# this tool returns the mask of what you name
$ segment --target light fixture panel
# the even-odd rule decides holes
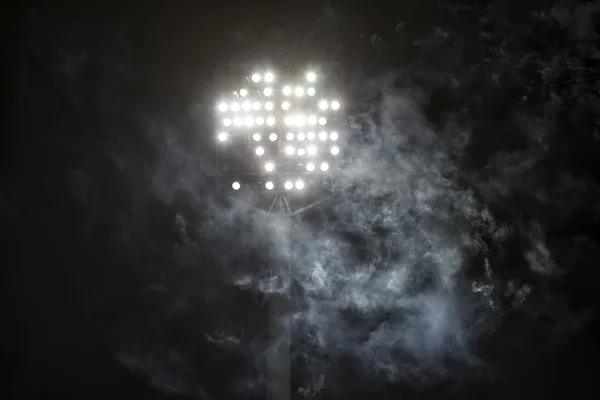
[[[308,180],[331,174],[331,169],[338,161],[342,152],[342,115],[343,103],[337,93],[331,89],[325,76],[314,70],[305,70],[298,74],[286,74],[271,68],[254,70],[229,91],[225,91],[215,102],[214,111],[216,122],[214,140],[221,162],[237,164],[235,169],[222,168],[223,173],[240,174],[245,165],[245,175],[260,176],[256,180],[262,190],[277,191],[304,191],[314,185],[307,185]],[[240,190],[240,185],[247,189],[250,185],[237,179],[230,181],[231,189]]]

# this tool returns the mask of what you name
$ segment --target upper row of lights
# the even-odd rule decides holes
[[[303,97],[304,95],[313,96],[316,94],[316,89],[312,87],[305,88],[301,86],[297,86],[294,88],[288,85],[283,87],[282,92],[284,96],[289,96],[293,94],[297,97]],[[255,83],[259,83],[263,80],[268,83],[271,83],[275,81],[275,75],[271,72],[266,72],[263,77],[260,73],[255,73],[251,76],[251,80]],[[316,81],[316,75],[313,71],[306,74],[306,80],[311,83]],[[274,92],[272,87],[266,87],[262,90],[262,94],[266,96],[272,96]],[[248,89],[242,88],[238,92],[241,97],[246,97],[249,93]],[[221,111],[227,111],[224,109],[220,106]]]

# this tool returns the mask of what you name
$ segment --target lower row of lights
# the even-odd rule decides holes
[[[297,180],[295,183],[291,181],[286,181],[284,184],[284,188],[287,190],[291,190],[295,187],[298,191],[304,189],[305,183],[301,180]],[[273,182],[268,180],[265,184],[265,188],[268,190],[273,190],[275,186]],[[242,187],[240,183],[236,181],[237,182],[233,182],[232,187],[234,190],[238,190]]]
[[[275,169],[275,165],[271,162],[267,162],[265,165],[265,170],[269,172],[271,172]],[[316,166],[313,162],[307,162],[306,167],[307,171],[311,172],[315,170]],[[320,165],[320,170],[324,172],[329,170],[329,164],[326,162],[322,162]]]

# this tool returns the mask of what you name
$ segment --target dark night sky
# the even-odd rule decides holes
[[[559,299],[570,306],[566,315],[533,303],[528,310],[506,308],[502,324],[476,346],[499,371],[493,379],[444,380],[419,386],[408,380],[385,384],[366,383],[357,371],[339,374],[337,397],[371,398],[597,398],[600,325],[596,317],[599,251],[599,106],[600,47],[586,27],[600,35],[598,8],[585,9],[584,2],[531,1],[478,3],[460,2],[325,1],[265,2],[173,2],[159,6],[137,3],[130,6],[23,7],[2,13],[5,78],[5,106],[0,207],[6,233],[2,280],[3,304],[2,354],[6,369],[4,389],[6,399],[133,399],[202,398],[263,398],[258,394],[233,396],[227,388],[249,362],[247,356],[200,341],[209,330],[241,325],[250,333],[267,320],[260,297],[226,285],[219,262],[244,263],[255,271],[265,259],[253,253],[237,253],[229,247],[243,236],[243,227],[231,234],[229,242],[205,232],[211,220],[203,202],[211,189],[203,166],[195,197],[185,190],[158,196],[148,178],[163,154],[156,144],[171,131],[205,163],[210,163],[211,111],[215,72],[219,67],[266,59],[278,64],[295,63],[298,59],[329,63],[347,89],[356,126],[367,127],[365,115],[388,92],[420,96],[421,112],[433,130],[446,131],[450,120],[473,134],[458,164],[461,186],[473,188],[474,196],[500,220],[519,228],[528,217],[543,222],[545,238],[557,264],[569,266],[559,278],[535,275],[524,266],[521,235],[506,245],[489,244],[495,278],[502,282],[516,277],[542,293],[536,301]],[[158,383],[160,376],[177,376],[177,368],[150,367],[150,374],[128,369],[114,354],[137,348],[175,348],[193,355],[185,363],[185,384],[171,393]],[[498,199],[485,177],[514,165],[493,157],[499,153],[527,158],[520,132],[533,132],[541,126],[547,136],[534,175],[510,176],[515,194]],[[182,211],[198,229],[195,247],[182,255],[171,248],[187,248],[173,228],[174,215]],[[157,285],[174,291],[187,308],[179,313],[170,311],[174,299],[147,294]],[[578,327],[555,344],[545,345],[555,328],[572,322]],[[386,88],[373,90],[381,76],[394,76]],[[575,10],[566,23],[554,6]],[[435,28],[453,39],[438,46]],[[561,186],[563,172],[576,177],[569,185]],[[352,237],[349,242],[355,249],[368,239]],[[340,223],[338,215],[324,217],[332,226]],[[476,279],[476,267],[465,272],[465,279]],[[539,11],[554,17],[532,22]],[[550,200],[538,202],[532,192],[545,194]],[[526,344],[522,347],[505,344],[512,340]],[[194,254],[191,268],[185,254]]]

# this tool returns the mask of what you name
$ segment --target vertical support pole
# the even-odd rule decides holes
[[[288,310],[287,298],[277,294],[273,294],[269,302],[269,341],[267,365],[267,382],[268,400],[291,400],[291,359],[290,355],[291,337],[291,315]],[[289,207],[283,193],[279,193],[276,199],[277,205],[273,211],[276,222],[281,228],[281,234],[287,236],[282,238],[282,244],[287,245],[289,240],[290,230]],[[287,268],[271,268],[271,274],[277,281],[285,283],[289,278]]]

